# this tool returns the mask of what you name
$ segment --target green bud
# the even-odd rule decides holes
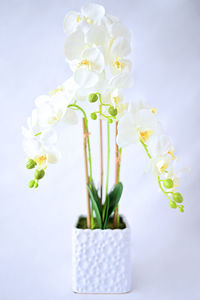
[[[26,164],[26,168],[29,169],[33,169],[37,164],[33,159],[29,159]]]
[[[170,207],[175,209],[176,207],[177,209],[177,206],[175,202],[174,201],[170,201],[169,203]]]
[[[118,112],[117,109],[116,109],[112,106],[110,106],[108,110],[109,114],[114,117],[116,116]]]
[[[174,193],[172,195],[173,200],[178,203],[182,203],[183,202],[183,198],[181,194],[178,192]]]
[[[91,116],[90,114],[92,120],[96,120],[97,119],[97,115],[94,111],[92,114],[91,112]]]
[[[108,119],[108,123],[112,124],[113,122],[113,120],[112,119]]]
[[[37,181],[36,180],[34,187],[34,188],[38,188],[39,185]]]
[[[182,207],[179,207],[179,211],[183,213],[184,211],[184,207],[180,206]]]
[[[39,180],[43,178],[45,174],[45,172],[42,168],[41,170],[36,169],[34,175],[35,175],[35,179]]]
[[[165,179],[163,182],[164,187],[168,189],[172,188],[173,186],[173,180],[171,179]]]
[[[28,186],[30,187],[28,188],[33,188],[35,184],[35,180],[30,180]]]
[[[93,103],[97,101],[98,99],[98,98],[97,94],[93,93],[91,93],[88,97],[89,102]]]

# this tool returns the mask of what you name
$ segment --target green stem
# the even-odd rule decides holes
[[[151,156],[149,152],[146,144],[141,140],[140,141],[144,148],[149,158],[151,159]]]
[[[158,183],[161,190],[167,197],[171,202],[171,198],[168,196],[167,191],[166,193],[161,184],[161,180],[159,175],[158,178]]]
[[[158,176],[158,183],[161,190],[170,201],[171,201],[173,200],[169,197],[168,193],[170,192],[165,192],[165,190],[163,188],[161,182],[164,181],[160,179],[160,176]],[[147,154],[150,159],[152,158],[148,150],[148,148],[146,144],[141,140],[140,141],[144,148]]]
[[[110,133],[109,122],[107,122],[107,168],[106,183],[106,197],[108,193],[108,191],[109,177],[109,173],[110,157]]]

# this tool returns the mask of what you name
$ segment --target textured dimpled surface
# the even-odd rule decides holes
[[[125,293],[130,291],[131,279],[130,247],[130,230],[128,227],[120,230],[100,230],[98,229],[94,230],[74,228],[72,236],[72,288],[74,292],[83,293]]]

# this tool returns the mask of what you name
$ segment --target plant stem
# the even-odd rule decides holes
[[[88,147],[88,156],[87,156],[86,157],[86,161],[89,162],[89,171],[90,169],[89,175],[89,179],[87,185],[92,183],[92,168],[91,151],[89,135],[88,122],[87,116],[85,112],[81,107],[74,103],[75,104],[72,104],[68,105],[68,108],[80,110],[83,114],[84,118],[83,117],[84,122],[85,134],[84,133],[86,144]],[[87,198],[87,207],[89,207],[87,215],[87,219],[88,218],[90,218],[90,222],[89,220],[88,223],[90,226],[93,230],[94,226],[94,221],[93,212],[93,208],[92,208],[90,213],[90,202],[88,205],[88,201],[89,194],[86,195],[88,195]],[[87,169],[88,167],[88,162],[87,164],[85,162],[85,166],[87,165]],[[87,155],[87,147],[86,148],[86,155]],[[87,187],[87,192],[88,194],[88,185]],[[88,171],[87,172],[88,174]],[[90,197],[89,199],[90,200]],[[88,216],[89,214],[89,217]]]
[[[116,122],[115,131],[115,185],[118,184],[119,180],[119,175],[120,163],[120,159],[119,148],[117,142],[118,127],[118,122]],[[117,219],[119,222],[119,207],[117,206],[114,212],[113,225],[114,230],[116,228],[118,224]]]
[[[103,189],[103,142],[102,125],[102,120],[99,116],[99,127],[100,133],[99,131],[100,135],[100,205],[102,205]],[[100,106],[100,113],[101,111],[101,104]]]
[[[161,190],[167,197],[171,202],[171,198],[168,196],[167,191],[166,193],[161,184],[160,176],[158,176],[158,183]]]
[[[106,197],[108,193],[108,191],[109,177],[109,173],[110,157],[110,133],[109,122],[107,122],[107,167],[106,182]]]
[[[92,167],[91,152],[90,141],[89,137],[88,122],[87,116],[85,112],[81,107],[76,104],[72,104],[68,105],[68,107],[73,109],[74,108],[79,110],[83,113],[85,121],[86,133],[88,137],[87,136],[88,152],[88,156],[89,166],[90,172],[89,179],[90,177],[90,182],[92,182]]]
[[[151,156],[149,152],[146,144],[141,140],[140,141],[144,148],[149,158],[151,159]]]
[[[85,170],[86,188],[87,206],[87,227],[90,228],[91,228],[91,223],[90,218],[91,220],[90,209],[90,200],[88,188],[89,181],[88,172],[88,167],[87,150],[87,132],[85,118],[83,118],[83,142],[84,156]]]

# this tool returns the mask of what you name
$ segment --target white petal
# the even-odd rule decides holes
[[[47,130],[43,130],[40,136],[40,140],[42,144],[45,148],[46,145],[46,147],[50,145],[56,144],[57,140],[57,135],[55,131],[56,130],[50,129],[45,129]]]
[[[168,136],[164,135],[159,135],[161,136],[153,136],[150,141],[148,146],[149,148],[149,150],[152,155],[152,156],[163,155],[167,154],[172,148],[172,144],[171,140]]]
[[[78,123],[78,117],[76,112],[71,109],[67,109],[65,114],[64,115],[62,119],[62,121],[68,124],[74,125]]]
[[[48,148],[47,155],[48,159],[48,163],[50,163],[54,164],[58,162],[58,161],[61,157],[61,153],[55,148],[50,148],[49,150]]]
[[[99,23],[104,16],[105,14],[105,8],[102,6],[98,4],[93,3],[89,3],[89,4],[84,5],[81,10],[81,14],[91,20],[96,24]]]
[[[99,77],[96,73],[83,69],[77,69],[74,74],[74,78],[75,80],[80,86],[81,87],[85,88],[89,88],[96,85],[99,79]]]
[[[66,34],[70,34],[74,32],[76,30],[78,23],[79,13],[75,11],[71,11],[67,13],[64,19],[64,31]]]
[[[83,49],[85,45],[84,42],[84,35],[82,31],[78,30],[76,31],[70,35],[68,37],[65,42],[64,50],[65,56],[66,56],[68,60],[72,60],[77,59],[79,58]]]
[[[87,32],[86,37],[86,42],[90,44],[102,45],[103,46],[106,42],[107,35],[105,30],[104,30],[98,26],[92,26],[90,30]]]
[[[132,84],[132,77],[130,73],[128,72],[123,72],[118,75],[114,77],[110,80],[110,85],[114,88],[120,88],[118,89],[125,88],[130,88]]]
[[[131,51],[130,40],[126,38],[122,37],[120,37],[115,40],[114,41],[111,48],[111,55],[115,57],[123,57],[129,55]]]
[[[109,28],[110,33],[113,39],[117,39],[117,38],[121,37],[125,38],[129,40],[130,38],[130,32],[128,30],[122,23],[118,22],[116,24],[116,22],[112,24]]]
[[[140,128],[144,130],[148,130],[150,129],[154,131],[155,129],[156,131],[157,125],[158,125],[156,116],[150,111],[152,110],[143,109],[141,110],[139,110],[136,114],[136,124],[137,128]]]
[[[23,141],[24,152],[26,153],[28,157],[33,158],[38,155],[40,155],[41,151],[41,146],[40,142],[36,139],[28,139]]]
[[[101,73],[103,71],[105,63],[104,61],[104,57],[102,53],[99,48],[95,47],[91,47],[93,48],[87,48],[87,49],[83,51],[82,55],[83,59],[87,59],[91,64],[91,67],[92,71],[98,72]]]
[[[116,17],[111,15],[106,14],[106,15],[103,17],[102,22],[106,27],[107,28],[109,29],[110,27],[110,25],[114,24],[112,23],[117,23],[121,21]]]
[[[130,144],[136,143],[137,141],[136,133],[134,125],[133,117],[131,114],[127,113],[119,120],[118,131],[117,142],[120,147],[124,147]]]

